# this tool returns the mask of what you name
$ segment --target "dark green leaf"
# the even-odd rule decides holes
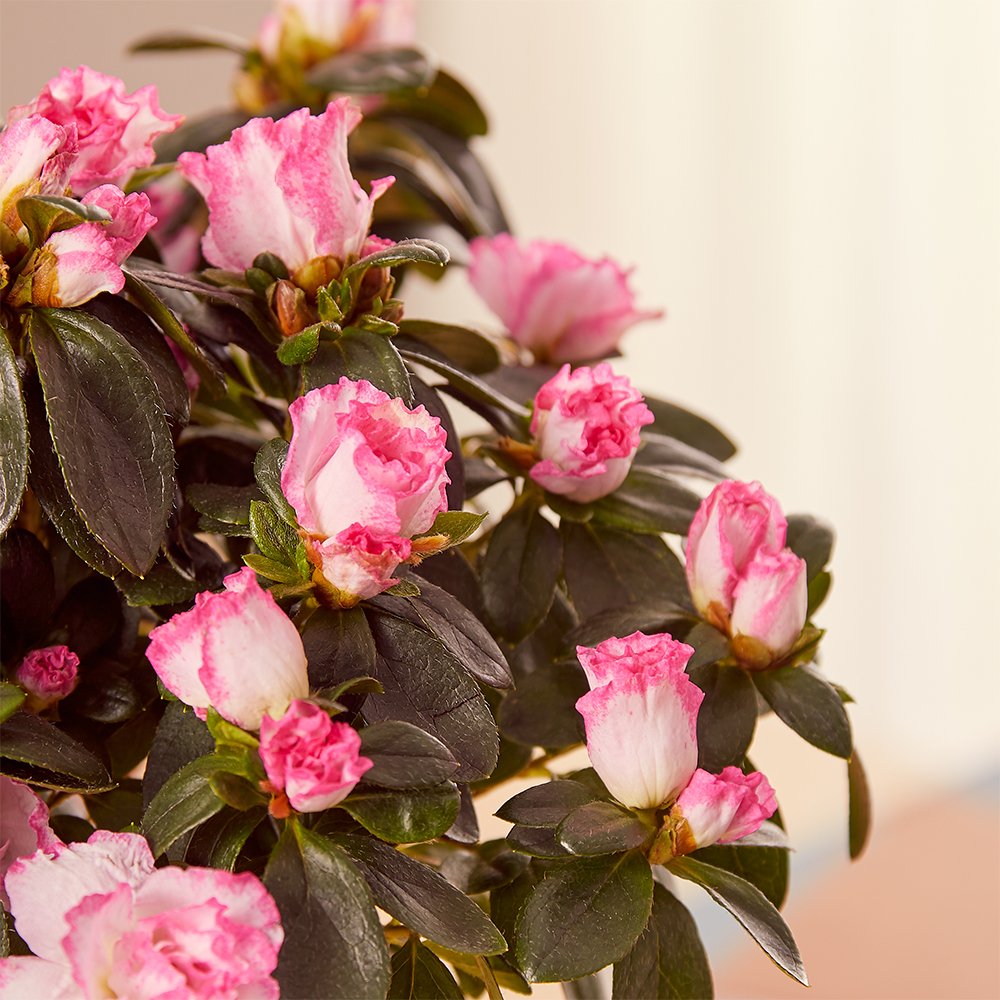
[[[84,522],[105,548],[136,575],[143,575],[152,565],[162,542],[173,500],[173,445],[153,382],[141,357],[118,333],[100,321],[81,312],[45,309],[33,311],[30,324],[32,345],[46,399],[52,436],[67,488]],[[105,475],[108,468],[116,469],[113,477]]]
[[[665,598],[653,597],[620,607],[606,610],[583,622],[565,636],[563,652],[567,655],[573,655],[578,645],[592,647],[612,636],[620,637],[629,635],[638,630],[651,634],[658,632],[668,632],[675,636],[682,632],[686,632],[693,620],[693,612]]]
[[[198,512],[209,516],[218,521],[234,524],[247,525],[250,520],[251,503],[255,501],[260,502],[261,493],[256,486],[233,486],[204,483],[193,483],[186,488],[185,495],[188,501]]]
[[[670,863],[669,872],[702,886],[714,900],[727,909],[738,920],[776,965],[797,981],[808,986],[808,982],[799,952],[790,931],[778,912],[759,889],[750,883],[724,870],[698,861],[690,857],[680,857]]]
[[[506,842],[515,851],[534,857],[548,859],[563,859],[568,857],[571,853],[557,840],[554,828],[532,827],[515,825],[508,831]]]
[[[582,524],[563,519],[560,526],[563,542],[563,570],[570,596],[581,618],[587,620],[602,612],[656,596],[681,604],[688,602],[688,586],[682,565],[663,540],[657,536],[618,530],[593,522]]]
[[[709,663],[689,670],[690,677],[705,695],[698,713],[697,728],[698,762],[700,767],[713,773],[720,773],[723,768],[741,762],[752,740],[757,720],[757,695],[753,683],[744,670],[735,667]]]
[[[55,581],[52,559],[47,549],[33,533],[16,527],[5,535],[0,546],[0,592],[4,607],[4,628],[12,630],[5,638],[11,638],[15,632],[22,641],[36,639],[47,628],[55,606]]]
[[[302,631],[302,638],[307,658],[310,683],[313,688],[326,688],[361,675],[374,677],[376,661],[375,641],[364,613],[360,608],[333,611],[320,608],[308,619]]]
[[[705,419],[675,404],[646,395],[645,401],[656,419],[650,429],[658,433],[673,437],[721,461],[726,461],[736,453],[736,447],[724,434]]]
[[[275,438],[261,446],[254,461],[254,475],[261,490],[285,522],[294,528],[297,527],[296,515],[281,490],[281,475],[289,445],[284,439]]]
[[[699,497],[674,479],[651,468],[635,466],[617,491],[594,504],[594,517],[608,525],[633,531],[657,534],[664,532],[686,536],[691,521],[700,503]]]
[[[285,934],[276,973],[283,999],[329,997],[333,1000],[384,1000],[389,983],[389,963],[384,937],[368,887],[353,863],[328,839],[296,824],[287,824],[267,866],[263,881],[278,905]]]
[[[556,835],[559,842],[574,854],[586,856],[610,854],[641,846],[648,841],[652,841],[655,830],[632,813],[611,802],[589,802],[570,812],[557,828]]]
[[[372,602],[379,607],[432,633],[459,662],[475,677],[488,686],[504,689],[513,687],[513,681],[507,661],[495,641],[478,619],[461,602],[446,591],[421,579],[419,598],[404,601],[382,596]]]
[[[249,523],[253,540],[262,554],[274,560],[284,562],[293,567],[296,563],[296,555],[300,542],[297,532],[284,522],[269,503],[252,499],[249,506]]]
[[[453,782],[443,782],[433,787],[416,790],[387,790],[361,785],[340,806],[370,832],[391,843],[416,843],[434,839],[449,829],[458,814],[460,796]]]
[[[463,1000],[464,994],[446,966],[428,949],[419,943],[417,937],[412,937],[394,955],[391,962],[392,977],[389,988],[388,1000]]]
[[[341,276],[342,281],[363,273],[373,267],[390,267],[410,263],[419,263],[443,266],[449,262],[450,256],[449,251],[442,245],[429,240],[419,239],[410,239],[400,241],[391,246],[362,258],[344,270]]]
[[[794,514],[788,516],[786,544],[797,555],[807,562],[807,576],[810,581],[826,566],[831,557],[834,541],[834,534],[830,527],[815,517],[804,514]]]
[[[59,195],[35,195],[19,198],[16,202],[16,210],[29,233],[33,247],[40,247],[51,234],[74,227],[85,222],[107,223],[111,221],[111,215],[105,210],[96,205],[85,205],[74,199]]]
[[[383,334],[357,329],[349,329],[335,341],[325,341],[320,344],[312,361],[303,367],[304,392],[338,382],[341,377],[346,376],[354,380],[366,380],[392,397],[401,399],[409,406],[413,406],[413,391],[407,370],[391,339]]]
[[[821,571],[808,582],[808,590],[807,619],[811,619],[814,614],[822,605],[826,599],[832,584],[832,576],[829,572]]]
[[[652,911],[646,927],[628,954],[614,964],[613,1000],[712,1000],[713,986],[709,964],[693,918],[683,904],[661,885],[654,884]]]
[[[204,587],[196,580],[182,576],[167,560],[160,560],[142,579],[123,573],[116,577],[115,583],[124,596],[128,604],[133,607],[181,604],[193,601],[196,595]]]
[[[327,93],[354,94],[392,94],[398,91],[410,91],[425,87],[434,79],[435,67],[427,55],[414,48],[399,47],[364,50],[349,48],[320,63],[310,70],[307,76],[308,84]]]
[[[499,818],[512,823],[535,827],[556,827],[575,809],[595,801],[596,796],[592,790],[586,786],[569,779],[558,779],[539,784],[519,793],[502,805],[495,814]]]
[[[86,801],[88,812],[98,828],[116,831],[121,831],[134,824],[138,824],[142,816],[143,806],[141,781],[134,779],[123,779],[118,787],[103,793],[87,796]]]
[[[248,53],[247,44],[239,37],[205,29],[190,29],[183,32],[164,32],[145,36],[129,46],[129,53],[141,53],[198,50],[225,50],[244,56]]]
[[[452,777],[460,766],[448,749],[440,740],[411,724],[399,721],[385,721],[361,729],[361,754],[371,760],[374,766],[365,773],[365,781],[389,788],[423,788],[436,785]]]
[[[365,695],[373,693],[382,694],[383,690],[381,683],[374,678],[362,675],[336,683],[333,687],[325,688],[318,692],[318,696],[330,702],[337,702],[342,696],[355,695]]]
[[[412,930],[446,947],[468,954],[497,954],[506,950],[506,943],[496,928],[476,904],[431,868],[380,842],[367,837],[346,834],[333,837],[360,868],[370,886],[377,905]]]
[[[653,466],[665,471],[707,477],[714,480],[726,478],[728,473],[725,467],[710,455],[675,438],[645,430],[642,434],[642,442],[635,458],[636,464]]]
[[[810,666],[801,666],[754,672],[752,676],[757,687],[777,716],[805,740],[827,752],[846,759],[852,755],[852,739],[850,725],[845,708],[839,696],[829,683]]]
[[[400,324],[400,335],[414,339],[438,351],[458,367],[474,374],[483,374],[494,370],[500,363],[499,354],[495,345],[478,332],[464,327],[423,320],[404,319]]]
[[[516,689],[505,697],[500,707],[498,721],[505,736],[514,741],[529,746],[539,745],[553,750],[580,743],[583,738],[583,721],[576,709],[576,701],[590,689],[585,674],[577,664],[561,663],[529,674],[519,681]]]
[[[486,612],[499,634],[511,642],[519,642],[542,623],[551,605],[561,564],[561,540],[558,532],[541,514],[535,506],[525,502],[506,516],[494,529],[482,564],[481,577],[483,599]]]
[[[418,116],[435,123],[461,137],[467,138],[488,133],[488,124],[485,114],[475,98],[460,81],[443,70],[438,71],[428,90],[418,93],[404,92],[389,96],[384,110],[409,117]]]
[[[849,803],[849,847],[851,860],[859,858],[866,846],[871,828],[871,803],[867,779],[860,758],[855,750],[848,761]]]
[[[396,617],[369,608],[367,613],[377,651],[374,675],[383,685],[385,694],[368,697],[363,713],[369,723],[393,719],[410,722],[441,740],[461,765],[454,777],[456,781],[465,782],[488,777],[497,764],[499,740],[492,714],[476,683],[441,643],[426,632]]]
[[[186,864],[232,871],[249,837],[267,815],[266,809],[259,808],[242,811],[226,808],[199,827],[191,838],[184,855],[184,860]]]
[[[192,710],[182,703],[174,701],[168,704],[157,727],[150,749],[143,781],[144,801],[147,809],[155,795],[167,780],[189,763],[211,752],[215,745],[206,725]]]
[[[714,845],[695,852],[690,856],[694,859],[728,871],[751,883],[762,892],[775,907],[780,909],[787,897],[789,874],[789,853],[787,848],[758,846],[746,846],[739,842],[728,845]]]
[[[21,389],[21,382],[12,348],[6,334],[0,330],[0,538],[4,535],[16,516],[20,506],[27,478],[28,464],[28,439],[27,416]]]
[[[96,792],[110,789],[115,786],[102,762],[83,746],[53,725],[29,713],[15,712],[0,727],[0,755],[5,759],[4,773],[29,780],[34,784],[60,790]]]
[[[143,818],[143,831],[155,856],[162,854],[179,838],[222,810],[225,804],[213,789],[210,779],[220,772],[240,766],[232,757],[212,753],[192,761],[167,779],[150,803]]]
[[[653,881],[648,861],[639,851],[631,851],[625,854],[574,860],[558,866],[549,871],[527,901],[517,925],[517,962],[530,982],[557,982],[590,974],[621,958],[631,947],[645,927],[651,911]]]

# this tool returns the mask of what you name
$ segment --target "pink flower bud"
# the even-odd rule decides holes
[[[531,429],[541,460],[530,469],[531,478],[545,489],[581,503],[593,501],[614,491],[625,479],[640,441],[639,429],[654,419],[642,396],[625,376],[615,375],[609,364],[603,363],[593,368],[581,367],[571,371],[567,363],[536,394]]]
[[[210,706],[231,723],[248,730],[258,730],[265,714],[279,717],[293,700],[308,696],[307,663],[299,632],[268,592],[260,587],[252,570],[245,568],[225,578],[223,592],[197,594],[195,606],[152,630],[146,656],[165,686],[182,701],[196,708],[202,717]]]
[[[261,727],[260,753],[269,780],[276,789],[284,791],[292,807],[299,812],[315,812],[330,808],[346,798],[366,771],[372,766],[372,761],[359,755],[361,738],[349,724],[332,721],[325,711],[307,701],[294,701],[280,719],[264,718]]]
[[[757,830],[775,811],[777,804],[774,793],[766,777],[760,772],[745,774],[737,767],[726,767],[718,776],[701,769],[697,770],[678,798],[671,812],[671,819],[678,826],[675,853],[682,854],[717,843],[726,844],[740,839]]]
[[[14,679],[29,694],[29,701],[36,710],[46,707],[68,696],[75,689],[78,679],[79,656],[64,645],[56,645],[29,651],[15,670]]]
[[[759,551],[746,568],[735,588],[731,620],[734,652],[745,666],[760,668],[766,667],[789,651],[797,640],[806,621],[808,600],[805,561],[787,549],[774,553]]]
[[[347,138],[362,116],[346,97],[333,101],[322,115],[312,116],[303,108],[278,121],[256,117],[234,132],[226,143],[209,147],[205,153],[183,153],[178,159],[178,169],[206,199],[210,222],[202,246],[206,259],[216,266],[240,272],[250,267],[256,255],[268,251],[281,258],[293,274],[316,258],[330,256],[341,260],[359,255],[368,235],[374,203],[394,181],[390,176],[373,182],[371,194],[367,196],[351,173],[347,155]]]
[[[637,310],[627,282],[628,274],[608,258],[590,261],[563,244],[540,241],[520,244],[506,232],[490,238],[481,236],[470,243],[469,282],[491,309],[503,321],[512,339],[531,350],[537,360],[555,363],[596,360],[614,353],[624,332],[638,322],[659,317],[663,312]]]
[[[686,572],[693,600],[697,609],[714,624],[725,629],[733,606],[733,593],[746,568],[759,550],[776,551],[784,545],[787,524],[777,501],[758,483],[724,481],[717,486],[701,504],[691,523],[686,544]]]
[[[310,536],[309,552],[332,589],[341,593],[343,605],[371,596],[392,585],[391,573],[410,553],[409,538],[427,531],[447,504],[446,487],[450,480],[444,468],[450,456],[441,422],[420,406],[412,409],[363,380],[355,382],[343,376],[338,383],[313,390],[293,402],[289,409],[293,433],[282,475],[282,489],[296,513],[301,529]]]
[[[64,68],[59,75],[48,82],[34,101],[12,109],[9,116],[11,123],[36,114],[58,125],[75,128],[79,138],[79,154],[72,166],[70,177],[74,193],[81,194],[100,184],[124,182],[134,170],[150,165],[154,160],[153,139],[178,127],[184,116],[166,114],[159,108],[156,87],[149,85],[129,95],[121,79],[103,74],[86,66],[81,66],[74,70]]]
[[[587,749],[593,766],[615,798],[627,807],[647,809],[661,806],[684,788],[697,766],[696,722],[703,694],[683,670],[694,649],[666,634],[648,635],[637,632],[625,638],[610,638],[592,649],[577,646],[577,653],[592,689],[575,703],[585,722]]]
[[[134,834],[97,831],[84,843],[61,845],[49,856],[40,852],[13,865],[6,878],[16,930],[34,954],[0,960],[0,994],[13,997],[182,997],[198,1000],[225,997],[257,997],[278,1000],[278,985],[272,976],[284,936],[277,906],[256,875],[201,868],[155,867],[145,839]]]
[[[44,802],[27,785],[4,776],[0,776],[0,904],[9,911],[9,900],[3,886],[6,874],[11,865],[20,858],[30,856],[39,850],[50,852],[61,842],[49,825],[49,811]]]

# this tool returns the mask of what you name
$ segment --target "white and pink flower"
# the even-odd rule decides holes
[[[76,126],[62,127],[37,114],[8,124],[0,134],[0,252],[9,257],[15,253],[19,243],[23,243],[24,226],[17,211],[17,203],[21,198],[37,195],[62,195],[66,193],[71,167],[77,155],[78,142]]]
[[[265,715],[280,717],[293,700],[308,697],[307,661],[299,632],[271,595],[260,587],[252,570],[246,567],[224,579],[224,591],[198,593],[194,607],[152,630],[146,656],[167,689],[204,717],[209,706],[233,724],[248,730],[258,730]]]
[[[577,701],[577,709],[585,720],[587,750],[594,768],[616,800],[633,809],[665,810],[665,837],[659,838],[650,858],[658,860],[714,843],[736,841],[757,829],[776,809],[775,797],[765,777],[757,772],[746,774],[731,766],[717,776],[698,769],[697,718],[704,695],[684,671],[694,649],[666,634],[647,635],[638,631],[624,638],[610,638],[592,648],[577,646],[577,654],[592,689]]]
[[[79,656],[65,645],[55,645],[29,651],[14,670],[14,679],[27,693],[32,706],[37,709],[44,708],[68,696],[75,689],[78,679]]]
[[[0,960],[0,994],[12,997],[91,998],[216,997],[279,997],[278,985],[272,976],[284,936],[275,902],[255,875],[198,868],[154,868],[154,860],[144,839],[134,834],[98,831],[87,842],[59,846],[50,854],[40,851],[11,865],[6,881],[15,927],[34,955]]]
[[[276,791],[283,791],[294,809],[300,812],[315,812],[330,808],[342,801],[351,792],[365,772],[373,766],[372,761],[360,755],[361,740],[356,730],[346,723],[333,721],[325,711],[310,702],[295,700],[280,719],[264,718],[261,727],[260,753],[268,779]]]
[[[342,261],[361,254],[371,223],[373,204],[394,181],[390,176],[373,182],[371,194],[366,194],[352,175],[347,155],[347,138],[362,116],[346,97],[332,102],[323,114],[314,117],[304,108],[282,119],[256,118],[233,132],[228,142],[208,148],[205,153],[183,153],[178,160],[179,171],[200,191],[208,206],[209,224],[202,246],[205,257],[216,266],[240,272],[250,267],[256,255],[267,251],[280,257],[293,274],[315,259],[329,257]]]
[[[625,480],[640,442],[640,429],[655,419],[640,394],[625,376],[616,375],[609,364],[603,363],[593,367],[581,367],[574,370],[567,364],[537,392],[530,428],[540,460],[530,470],[530,477],[545,489],[581,503],[593,501],[614,491]]]
[[[421,406],[412,409],[365,381],[341,378],[338,383],[312,390],[293,402],[289,409],[293,433],[282,475],[282,488],[307,539],[310,556],[344,606],[378,593],[397,582],[390,575],[410,555],[410,538],[427,531],[447,504],[446,488],[450,480],[444,467],[451,456],[440,421]]]
[[[538,241],[521,244],[507,233],[474,239],[470,245],[469,279],[474,289],[505,325],[512,339],[532,352],[536,360],[553,363],[590,361],[613,355],[624,332],[638,322],[659,317],[663,312],[638,310],[628,283],[628,274],[609,258],[590,260],[561,243]]]
[[[746,773],[730,765],[717,776],[699,768],[679,796],[671,812],[677,839],[675,850],[680,854],[717,843],[724,844],[734,842],[756,831],[776,811],[777,803],[773,790],[765,776],[759,772]]]
[[[8,121],[15,122],[38,115],[57,125],[74,129],[79,141],[79,151],[71,167],[69,177],[74,194],[80,195],[99,185],[124,182],[137,169],[150,165],[154,161],[153,141],[157,136],[175,130],[184,116],[166,114],[159,107],[156,87],[150,84],[128,95],[123,80],[95,71],[85,65],[73,70],[66,68],[48,82],[34,101],[11,109]]]
[[[100,208],[110,215],[110,221],[85,223],[52,234],[28,261],[11,290],[10,300],[15,306],[30,303],[36,306],[69,308],[86,302],[103,292],[117,293],[124,287],[125,279],[121,266],[157,220],[149,211],[149,198],[143,193],[126,194],[115,185],[104,185],[92,190],[81,199],[83,204]]]
[[[52,852],[61,842],[49,826],[49,811],[45,804],[32,789],[23,783],[0,775],[0,904],[9,911],[9,899],[3,886],[6,874],[11,865],[20,858],[32,855],[37,851]]]
[[[724,481],[714,488],[700,506],[691,523],[685,550],[687,578],[695,607],[711,623],[732,637],[734,650],[745,666],[764,668],[789,651],[800,634],[807,615],[806,567],[804,561],[784,547],[788,525],[777,500],[758,483]]]

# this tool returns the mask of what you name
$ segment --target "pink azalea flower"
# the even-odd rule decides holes
[[[332,721],[326,712],[310,702],[295,700],[280,719],[264,718],[261,727],[260,754],[269,780],[276,790],[284,790],[293,809],[302,812],[315,812],[330,808],[346,798],[366,771],[372,766],[372,761],[359,755],[361,740],[357,732],[348,724]]]
[[[50,857],[41,851],[12,865],[6,879],[15,926],[34,956],[0,959],[0,990],[5,996],[150,998],[170,996],[205,999],[226,997],[278,997],[278,985],[272,977],[283,937],[277,906],[257,877],[250,873],[234,874],[213,869],[168,867],[156,870],[145,839],[133,834],[96,831],[87,842],[60,846]]]
[[[592,764],[613,795],[626,806],[643,809],[656,808],[680,793],[697,767],[696,721],[703,694],[683,670],[694,649],[666,634],[648,635],[638,632],[624,638],[610,638],[594,648],[577,647],[577,653],[592,689],[575,703],[585,722],[587,748]]]
[[[280,716],[294,699],[308,697],[307,663],[299,632],[268,592],[260,587],[252,570],[247,567],[225,578],[223,592],[198,594],[194,608],[178,614],[151,631],[147,657],[167,689],[204,716],[210,706],[231,723],[248,730],[259,730],[264,715]]]
[[[341,260],[360,255],[371,223],[373,203],[394,182],[391,176],[374,181],[368,196],[352,176],[347,156],[347,138],[362,116],[346,97],[332,102],[323,114],[314,117],[304,108],[282,119],[256,118],[235,131],[226,143],[209,147],[205,153],[183,153],[178,160],[178,169],[200,192],[208,205],[209,227],[202,244],[205,257],[216,266],[239,272],[248,268],[259,253],[270,252],[281,258],[293,274],[317,257],[331,257]]]
[[[14,679],[27,692],[35,708],[44,708],[68,696],[76,686],[78,679],[79,656],[64,645],[55,645],[29,651],[14,671]]]
[[[293,402],[289,411],[294,431],[282,475],[282,489],[296,513],[301,529],[310,536],[310,551],[327,581],[349,603],[378,593],[395,583],[389,576],[410,553],[409,539],[430,529],[438,513],[447,508],[446,486],[450,481],[444,467],[451,455],[445,446],[446,434],[438,418],[430,415],[422,405],[412,409],[363,380],[355,382],[343,376],[338,383],[313,390]]]
[[[755,831],[775,812],[777,805],[774,793],[766,777],[759,772],[745,773],[736,767],[727,767],[717,776],[701,769],[696,771],[674,805],[672,815],[678,822],[678,836],[677,853],[684,853],[717,843],[726,844],[740,839]]]
[[[123,182],[137,169],[150,165],[154,161],[153,139],[178,127],[184,116],[166,114],[159,108],[156,87],[149,84],[129,95],[121,79],[103,74],[86,66],[72,70],[66,68],[48,82],[34,101],[11,109],[8,120],[12,123],[37,114],[58,125],[75,128],[79,139],[79,154],[71,168],[70,179],[74,193],[80,195],[98,185]]]
[[[608,258],[589,260],[563,244],[539,241],[522,244],[506,233],[494,237],[479,237],[470,244],[469,280],[475,290],[505,325],[512,339],[531,350],[537,360],[554,363],[590,361],[615,353],[620,339],[628,328],[641,321],[662,316],[662,311],[638,311],[628,284],[628,273]]]
[[[11,121],[0,134],[0,254],[13,255],[19,243],[26,242],[25,230],[17,211],[17,203],[21,198],[36,195],[65,195],[72,164],[76,158],[78,145],[75,125],[65,127],[51,122],[38,114],[16,121]]]
[[[624,638],[609,638],[594,648],[577,647],[577,654],[592,689],[577,701],[577,709],[584,718],[587,748],[591,763],[615,799],[632,809],[667,809],[664,830],[673,835],[665,838],[671,856],[715,843],[735,841],[758,829],[776,808],[775,796],[765,777],[757,772],[745,775],[736,767],[725,768],[719,776],[698,769],[697,718],[704,695],[684,671],[693,649],[666,634],[648,635],[638,632]],[[659,852],[655,845],[652,860]]]
[[[531,430],[541,460],[530,469],[531,478],[545,489],[581,503],[593,501],[614,491],[625,479],[640,441],[639,429],[654,419],[642,396],[625,376],[615,375],[610,365],[603,363],[593,368],[581,367],[571,371],[568,364],[542,386],[536,395]]]
[[[0,904],[9,911],[9,900],[3,885],[6,874],[11,865],[20,858],[32,855],[39,850],[50,852],[61,842],[49,825],[49,811],[45,804],[31,788],[21,782],[0,775]]]
[[[86,302],[103,292],[117,293],[124,287],[125,279],[121,266],[157,220],[149,211],[149,200],[143,192],[126,195],[115,185],[104,185],[92,190],[81,199],[82,203],[102,208],[111,215],[111,222],[86,223],[52,234],[30,259],[11,290],[10,300],[15,306],[30,303],[37,306],[70,308]]]

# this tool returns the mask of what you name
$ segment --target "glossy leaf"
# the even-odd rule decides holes
[[[443,962],[427,948],[420,944],[418,938],[412,936],[393,956],[391,962],[391,980],[387,996],[389,1000],[463,1000],[465,994]]]
[[[719,773],[724,767],[740,764],[754,736],[758,713],[757,694],[753,683],[745,671],[736,667],[708,663],[689,670],[690,677],[705,695],[698,713],[697,728],[698,762],[700,767],[713,773]]]
[[[871,826],[871,801],[867,778],[858,754],[854,751],[848,761],[849,805],[849,843],[850,857],[854,860],[861,856],[867,844]]]
[[[474,374],[483,374],[494,370],[500,364],[499,353],[492,342],[476,331],[464,327],[424,320],[403,319],[399,327],[401,336],[411,338],[439,352],[458,367]]]
[[[254,476],[262,492],[285,522],[293,527],[298,527],[294,511],[282,492],[281,485],[281,474],[290,444],[281,438],[275,438],[263,444],[257,453],[254,463]]]
[[[410,91],[427,86],[434,79],[435,67],[427,55],[416,49],[402,47],[398,48],[353,49],[349,48],[311,68],[307,76],[309,85],[329,93],[358,94],[389,94],[399,91]]]
[[[569,779],[559,779],[538,784],[519,793],[503,804],[495,814],[498,818],[513,823],[536,827],[556,827],[575,809],[593,802],[597,797],[593,790],[584,785]]]
[[[569,813],[557,827],[556,836],[558,842],[576,855],[586,856],[611,854],[639,847],[653,838],[654,829],[642,821],[634,814],[612,803],[598,801],[583,805]]]
[[[33,195],[16,199],[16,212],[27,229],[34,247],[39,247],[51,234],[65,230],[86,222],[106,223],[111,221],[111,216],[106,210],[96,205],[85,205],[75,199],[60,195]]]
[[[448,882],[432,868],[372,838],[350,834],[334,835],[334,840],[349,854],[370,885],[376,904],[411,930],[446,947],[468,954],[498,954],[506,950],[506,942],[484,912],[467,896]]]
[[[476,683],[440,641],[406,621],[371,608],[367,614],[375,642],[377,654],[373,675],[383,684],[384,694],[369,697],[364,707],[365,720],[371,723],[394,719],[409,722],[437,737],[461,764],[453,779],[462,782],[487,778],[498,762],[499,740],[492,714]]]
[[[789,879],[789,853],[787,848],[745,845],[740,841],[730,845],[714,845],[694,852],[690,857],[715,867],[724,869],[749,882],[762,892],[775,907],[781,909],[787,896]]]
[[[594,505],[594,517],[608,525],[627,530],[654,534],[667,533],[686,535],[691,521],[700,503],[699,497],[674,479],[651,468],[635,466],[619,489]]]
[[[307,391],[337,382],[344,376],[354,380],[366,380],[392,397],[401,399],[409,406],[413,406],[413,391],[407,370],[390,338],[382,334],[351,328],[335,341],[325,341],[319,344],[314,359],[303,367],[303,390]]]
[[[790,931],[778,912],[759,889],[750,883],[726,871],[688,857],[680,857],[671,862],[668,869],[671,873],[702,886],[714,900],[728,910],[742,925],[778,967],[804,985],[809,986],[800,955]]]
[[[683,606],[665,598],[649,597],[637,602],[604,611],[584,621],[565,636],[563,651],[566,656],[573,656],[578,645],[592,647],[612,636],[620,637],[629,635],[638,630],[650,634],[658,632],[668,632],[677,638],[688,630],[694,620],[693,612]]]
[[[3,772],[30,781],[34,784],[59,790],[89,792],[100,792],[115,787],[103,763],[81,744],[53,725],[31,714],[16,711],[0,725],[0,754],[4,759]]]
[[[659,884],[654,884],[652,910],[648,923],[630,951],[614,965],[612,1000],[712,1000],[713,984],[708,961],[693,918],[686,908],[670,891]]]
[[[846,759],[852,755],[852,739],[850,725],[844,705],[834,688],[809,665],[756,672],[752,676],[757,688],[781,720],[808,742],[827,752]]]
[[[185,852],[184,859],[187,864],[233,871],[245,844],[254,831],[267,816],[267,809],[261,808],[239,811],[228,808],[223,810],[196,830]]]
[[[416,843],[431,840],[443,834],[453,823],[458,813],[460,796],[453,782],[443,782],[430,788],[408,790],[398,789],[382,789],[364,785],[357,788],[340,806],[370,832],[381,839],[394,843]]]
[[[486,613],[500,635],[512,642],[520,641],[541,624],[552,602],[561,563],[561,540],[558,532],[531,503],[523,503],[503,519],[493,530],[481,569],[482,594]]]
[[[265,870],[264,883],[278,905],[285,936],[276,973],[283,998],[331,998],[335,1000],[384,1000],[389,983],[389,959],[382,930],[368,886],[352,861],[327,838],[290,822],[284,829]]]
[[[6,334],[0,330],[0,538],[6,533],[19,510],[27,479],[28,465],[28,436],[27,415],[22,395],[21,382],[12,348]]]
[[[638,465],[650,465],[666,471],[705,477],[713,480],[724,479],[729,475],[728,470],[712,456],[673,437],[651,431],[643,431],[642,442],[634,460]]]
[[[374,676],[376,657],[375,643],[367,620],[361,608],[330,610],[320,608],[308,619],[302,631],[302,638],[307,658],[310,683],[313,688],[327,688],[357,676]]]
[[[558,982],[590,974],[621,958],[632,946],[646,925],[651,910],[653,881],[648,861],[639,851],[588,859],[575,859],[552,868],[528,898],[517,924],[516,956],[519,967],[530,982]]]
[[[152,379],[141,357],[115,330],[82,312],[46,309],[33,311],[30,325],[32,346],[45,396],[53,440],[67,488],[83,521],[106,549],[130,571],[140,576],[150,569],[164,538],[173,499],[173,445]],[[107,468],[115,468],[115,476],[106,476]]]
[[[655,421],[650,430],[673,437],[721,461],[726,461],[736,453],[736,447],[726,435],[704,418],[673,403],[645,395],[645,402],[654,414]]]
[[[431,787],[451,778],[460,766],[445,745],[435,737],[413,725],[399,721],[384,721],[361,729],[361,754],[371,760],[373,765],[365,774],[365,781],[384,787],[401,789]]]

